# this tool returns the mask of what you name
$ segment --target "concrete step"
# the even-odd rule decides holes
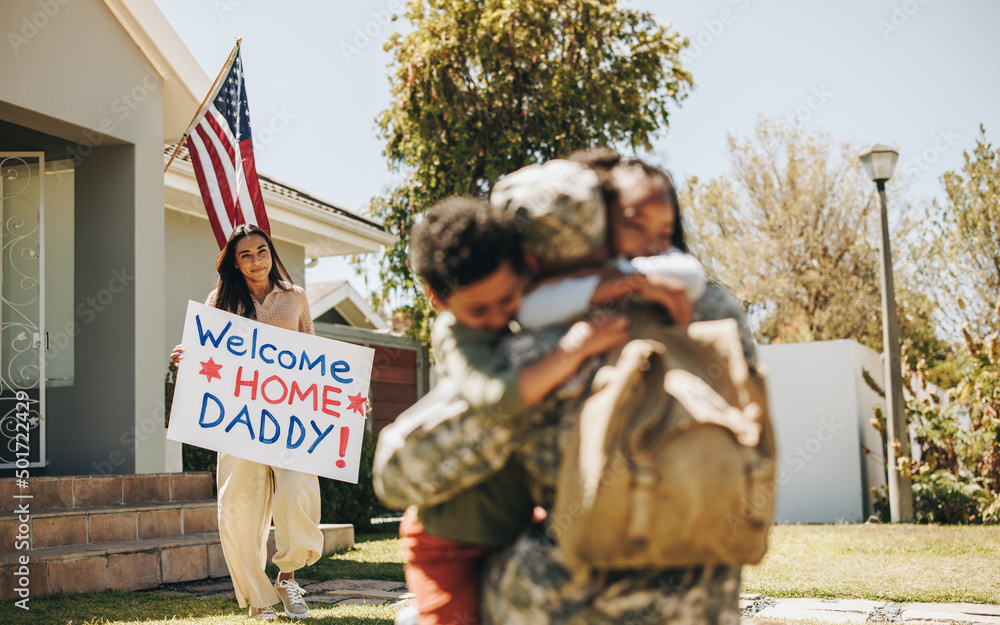
[[[25,480],[10,478],[0,479],[0,501],[17,502],[16,496],[25,496],[32,510],[103,506],[125,505],[210,499],[214,497],[211,471],[175,473],[36,477]]]
[[[111,589],[132,590],[155,587],[161,584],[227,576],[228,572],[222,551],[218,531],[211,531],[174,536],[46,548],[0,553],[0,600],[16,600],[20,598],[15,589],[26,587],[31,598],[49,594],[95,592]],[[321,524],[325,539],[324,554],[352,548],[354,543],[353,526],[344,524]],[[268,544],[268,561],[274,552],[273,527]]]
[[[0,513],[0,548],[13,548],[16,541],[27,540],[31,548],[35,549],[184,535],[218,530],[217,504],[215,500],[173,502],[75,508],[31,510],[30,514],[19,514],[15,511]]]

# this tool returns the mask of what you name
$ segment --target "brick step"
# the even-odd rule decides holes
[[[0,553],[0,600],[8,601],[20,599],[14,588],[25,587],[20,581],[25,578],[30,597],[61,593],[99,592],[106,590],[134,590],[155,587],[161,584],[228,576],[228,570],[223,556],[218,531],[166,537],[36,549],[29,551]],[[353,526],[348,524],[320,524],[325,540],[323,555],[352,548],[354,544]],[[273,527],[268,542],[268,562],[274,552]],[[22,556],[30,559],[26,565],[19,562]],[[27,576],[20,575],[21,570],[27,571]]]
[[[19,486],[20,481],[13,478],[0,478],[0,501],[17,501],[15,495],[32,495],[28,501],[32,509],[45,509],[124,505],[193,500],[208,500],[214,497],[211,471],[175,473],[103,475],[90,475],[28,478],[24,489]]]
[[[26,553],[10,552],[0,554],[0,593],[4,600],[16,599],[15,584],[21,584],[21,579],[14,579],[20,566],[18,558],[26,554],[30,559],[27,568],[28,587],[31,597],[60,593],[78,593],[112,589],[131,590],[154,587],[164,583],[228,576],[217,531],[177,536],[38,549]]]
[[[16,512],[0,512],[0,548],[13,548],[19,537],[26,536],[32,548],[47,548],[184,535],[218,530],[217,502],[212,500],[144,504],[38,510],[31,508],[27,518],[27,523],[23,523]],[[28,533],[24,532],[24,525],[28,525]]]

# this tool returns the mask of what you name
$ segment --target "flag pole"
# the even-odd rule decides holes
[[[208,93],[197,110],[182,138],[178,143],[163,172],[166,173],[179,152],[180,148],[184,145],[190,131],[191,127],[197,119],[201,116],[208,101],[216,91],[216,86],[230,67],[239,49],[242,39],[238,38],[234,47],[211,87]]]

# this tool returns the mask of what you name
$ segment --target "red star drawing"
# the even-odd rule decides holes
[[[202,368],[199,374],[205,375],[208,382],[211,382],[213,378],[217,378],[221,380],[221,376],[219,372],[222,368],[222,364],[216,364],[211,357],[207,362],[201,362]]]
[[[359,391],[358,394],[354,396],[348,396],[350,402],[347,410],[352,410],[363,416],[365,415],[365,408],[366,398],[361,396]]]

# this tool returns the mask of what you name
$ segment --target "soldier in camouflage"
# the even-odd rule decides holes
[[[381,433],[375,464],[376,489],[383,501],[390,506],[427,505],[447,500],[471,486],[489,478],[509,462],[519,462],[526,470],[536,505],[551,511],[561,455],[560,446],[588,394],[589,382],[601,361],[594,357],[577,376],[517,420],[470,411],[447,385],[438,385],[410,411],[410,422],[402,418]],[[689,567],[684,569],[605,572],[575,570],[566,565],[546,522],[526,528],[514,543],[491,558],[484,573],[481,618],[487,625],[580,625],[676,623],[686,625],[739,624],[740,566]],[[574,257],[588,256],[604,238],[591,227],[594,220],[604,229],[603,216],[591,211],[590,219],[580,217],[592,206],[593,179],[578,169],[550,163],[513,173],[498,184],[494,204],[513,211],[524,222],[525,246],[555,265]],[[705,294],[694,303],[694,321],[733,318],[738,320],[744,352],[751,367],[756,362],[755,345],[740,301],[718,285],[709,283]],[[552,328],[505,337],[502,348],[513,365],[520,366],[545,353],[563,334],[566,328]],[[621,312],[621,304],[608,302],[607,312]]]

